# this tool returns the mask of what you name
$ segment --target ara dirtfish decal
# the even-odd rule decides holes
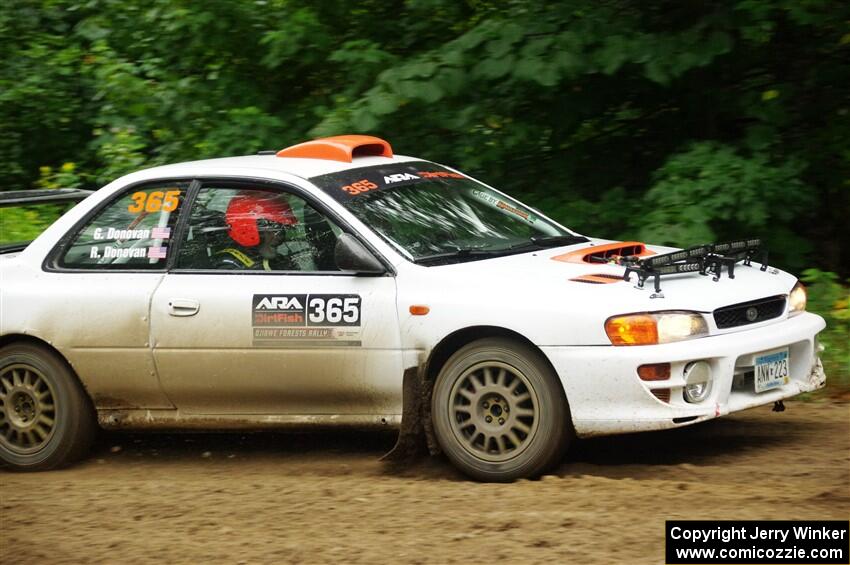
[[[360,346],[361,296],[354,294],[262,294],[252,296],[252,319],[253,345],[258,346],[291,347]]]

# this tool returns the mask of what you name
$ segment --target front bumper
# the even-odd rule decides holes
[[[661,345],[620,347],[609,346],[541,347],[561,379],[569,403],[575,429],[579,436],[588,436],[665,429],[691,424],[760,405],[764,405],[823,387],[826,378],[817,355],[817,334],[826,327],[824,320],[815,314],[804,313],[776,323],[749,330]],[[754,391],[751,374],[754,354],[788,346],[790,361],[790,378],[788,384],[760,393]],[[714,380],[710,397],[698,404],[686,403],[682,395],[684,383],[682,372],[687,362],[705,360],[711,365]],[[637,375],[638,366],[652,363],[672,363],[671,379],[665,381],[643,382]],[[653,393],[654,389],[669,389],[669,402],[662,401]]]

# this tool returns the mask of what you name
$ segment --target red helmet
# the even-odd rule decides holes
[[[276,195],[268,193],[257,192],[241,193],[232,198],[228,205],[226,213],[226,220],[228,227],[228,234],[235,242],[244,247],[253,247],[260,243],[258,220],[264,220],[281,226],[294,225],[297,221],[289,204]]]

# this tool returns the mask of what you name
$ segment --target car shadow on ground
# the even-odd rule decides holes
[[[677,429],[584,439],[576,441],[564,462],[576,462],[606,465],[626,465],[631,464],[654,465],[673,465],[683,463],[694,463],[701,460],[716,460],[720,457],[731,455],[747,450],[765,449],[778,444],[787,444],[813,425],[779,420],[771,421],[741,421],[733,418],[713,420]]]
[[[264,456],[285,459],[289,457],[321,453],[331,457],[338,455],[374,454],[376,459],[393,447],[396,437],[395,431],[366,431],[332,430],[328,431],[294,432],[261,431],[213,432],[124,432],[102,431],[93,449],[94,456],[127,451],[136,452],[155,452],[159,455],[190,458],[198,453],[211,455]]]
[[[282,465],[297,463],[301,471],[308,472],[313,461],[325,473],[333,473],[334,463],[376,462],[393,447],[397,435],[392,431],[365,431],[332,430],[314,432],[148,433],[102,432],[93,450],[95,459],[142,460],[154,458],[161,463],[175,462],[186,463],[199,459],[232,460],[261,459]],[[777,418],[755,418],[739,416],[716,420],[672,430],[593,438],[574,441],[562,463],[552,472],[560,476],[591,475],[618,476],[630,465],[664,466],[712,464],[747,453],[805,440],[803,436],[817,424]],[[465,480],[443,456],[431,457],[425,456],[408,460],[358,468],[366,474],[382,474],[422,479]],[[347,465],[342,465],[346,474],[353,472]]]

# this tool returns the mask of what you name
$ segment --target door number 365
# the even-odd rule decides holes
[[[308,319],[310,325],[333,325],[337,326],[346,325],[359,325],[360,319],[360,296],[342,295],[310,295],[308,302]]]

